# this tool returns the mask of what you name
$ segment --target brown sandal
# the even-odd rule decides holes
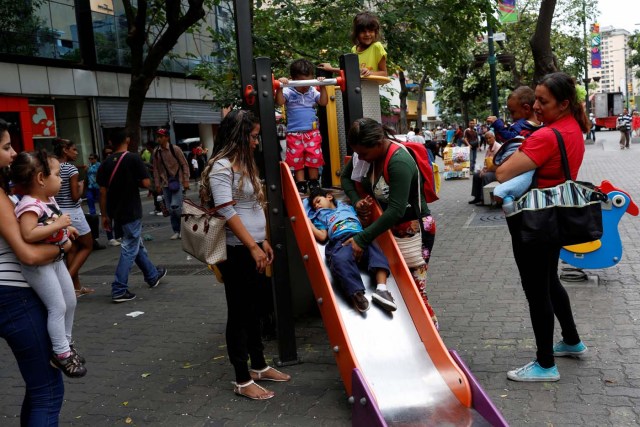
[[[86,287],[82,287],[79,289],[75,289],[76,297],[79,298],[85,295],[94,293],[95,291],[95,289]]]
[[[263,369],[259,370],[249,369],[250,373],[252,379],[257,381],[262,380],[266,381],[283,382],[289,381],[291,378],[291,376],[283,373],[270,366],[268,366]]]
[[[257,384],[252,380],[244,384],[239,384],[235,382],[231,382],[234,386],[234,394],[245,397],[254,400],[267,400],[272,398],[276,395],[274,392],[266,389]],[[243,391],[243,389],[248,387],[254,385],[260,389],[264,394],[259,395],[255,396],[250,395]]]

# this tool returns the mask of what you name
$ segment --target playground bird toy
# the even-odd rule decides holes
[[[597,187],[608,196],[607,202],[602,202],[602,211],[603,233],[601,239],[595,241],[563,247],[560,253],[560,257],[564,262],[581,269],[600,269],[614,266],[621,260],[623,249],[618,227],[618,223],[625,213],[635,216],[639,215],[639,208],[633,201],[628,193],[614,186],[609,181],[605,180]]]

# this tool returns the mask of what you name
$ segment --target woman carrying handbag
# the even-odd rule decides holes
[[[587,352],[587,347],[583,344],[577,331],[568,294],[560,282],[557,272],[561,243],[523,241],[517,221],[508,218],[509,230],[511,234],[514,256],[528,303],[537,348],[536,359],[522,367],[508,372],[507,377],[514,381],[558,381],[560,377],[553,356],[580,356]],[[566,178],[563,171],[555,130],[561,134],[564,141],[571,179],[575,180],[582,162],[585,150],[583,134],[589,132],[589,120],[581,104],[577,102],[575,85],[570,76],[564,73],[558,72],[544,76],[535,90],[536,100],[533,107],[537,119],[545,125],[529,137],[512,156],[497,169],[496,176],[501,183],[527,171],[536,170],[537,188],[549,188],[565,182]],[[554,316],[558,318],[563,338],[554,345]]]
[[[274,253],[266,237],[266,220],[264,209],[266,198],[263,191],[254,157],[255,148],[259,145],[260,121],[249,111],[238,110],[230,112],[222,121],[215,142],[211,159],[202,174],[201,198],[212,207],[227,205],[217,211],[226,221],[227,260],[216,264],[223,277],[228,310],[226,337],[228,355],[235,372],[234,393],[257,401],[273,398],[275,393],[258,385],[253,381],[289,381],[291,377],[267,365],[264,357],[259,318],[261,300],[259,285],[267,267],[273,262]],[[249,358],[251,362],[250,367],[246,364]]]

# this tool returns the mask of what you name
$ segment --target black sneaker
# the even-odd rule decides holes
[[[396,311],[397,307],[391,294],[389,291],[376,290],[372,295],[372,301],[380,305],[384,310],[390,311]]]
[[[296,187],[297,187],[299,193],[303,195],[307,194],[308,189],[307,187],[307,183],[304,181],[300,181],[296,183]]]
[[[168,271],[166,268],[159,268],[158,271],[158,276],[156,280],[155,280],[150,284],[149,285],[150,288],[154,288],[158,286],[162,278],[165,277]]]
[[[132,293],[127,290],[125,293],[121,294],[122,295],[112,297],[112,302],[117,303],[125,302],[130,301],[136,298],[136,295]]]
[[[362,313],[367,311],[369,308],[369,302],[366,297],[365,297],[363,292],[359,291],[352,295],[351,298],[355,307],[358,311]]]
[[[86,375],[87,371],[83,364],[79,361],[78,357],[74,354],[72,354],[68,357],[64,359],[59,359],[56,354],[52,354],[50,360],[50,364],[55,368],[59,369],[67,376],[73,378],[77,378],[82,377]]]

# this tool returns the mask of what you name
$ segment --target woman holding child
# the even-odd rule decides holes
[[[29,265],[46,265],[62,258],[64,249],[50,244],[27,244],[22,237],[12,202],[9,198],[9,180],[4,171],[14,160],[16,153],[11,146],[7,123],[0,119],[0,171],[0,185],[4,191],[0,191],[0,263],[4,266],[0,272],[0,335],[9,345],[16,359],[26,387],[20,416],[22,425],[35,426],[57,425],[64,394],[64,387],[60,371],[50,365],[51,350],[52,346],[47,329],[47,310],[22,274],[19,262]]]
[[[508,372],[507,377],[514,381],[558,381],[560,377],[553,356],[579,356],[587,352],[587,348],[582,342],[577,331],[568,294],[560,282],[557,274],[560,245],[523,242],[516,224],[508,219],[509,230],[511,234],[514,256],[520,275],[523,289],[529,304],[529,310],[537,348],[536,359],[521,368]],[[583,134],[589,132],[589,121],[581,104],[577,101],[575,85],[568,74],[557,72],[545,76],[536,87],[534,109],[537,119],[545,125],[526,139],[517,151],[497,168],[496,177],[502,183],[535,168],[538,188],[546,188],[558,185],[565,181],[557,139],[553,129],[559,131],[565,143],[571,178],[576,179],[585,151]],[[554,315],[559,319],[563,339],[554,345]]]
[[[342,173],[341,180],[342,187],[361,217],[365,218],[370,215],[370,200],[361,197],[356,188],[356,183],[360,183],[364,191],[379,202],[383,210],[383,214],[361,232],[344,242],[351,245],[357,259],[362,255],[363,249],[367,247],[383,232],[390,230],[399,242],[417,241],[417,245],[406,245],[407,249],[402,251],[426,307],[434,323],[438,327],[437,318],[428,300],[425,290],[428,264],[435,237],[435,222],[430,213],[419,182],[419,170],[412,156],[405,149],[398,149],[391,155],[387,165],[389,182],[386,181],[384,171],[387,154],[393,143],[397,144],[390,129],[370,118],[362,118],[353,123],[348,133],[347,140],[355,154]],[[412,247],[418,250],[418,256],[411,256],[417,252]]]
[[[222,120],[213,149],[212,157],[202,175],[201,198],[212,206],[222,206],[218,212],[226,218],[226,230],[227,260],[217,265],[223,277],[228,310],[226,337],[228,355],[235,372],[234,393],[257,401],[273,398],[275,393],[258,385],[253,381],[289,381],[291,377],[267,365],[264,355],[260,327],[260,286],[266,267],[273,262],[274,253],[266,237],[266,219],[264,211],[266,200],[259,177],[259,172],[254,159],[254,151],[259,144],[260,122],[250,111],[238,110],[231,112]],[[249,358],[251,362],[251,369],[246,365]]]

